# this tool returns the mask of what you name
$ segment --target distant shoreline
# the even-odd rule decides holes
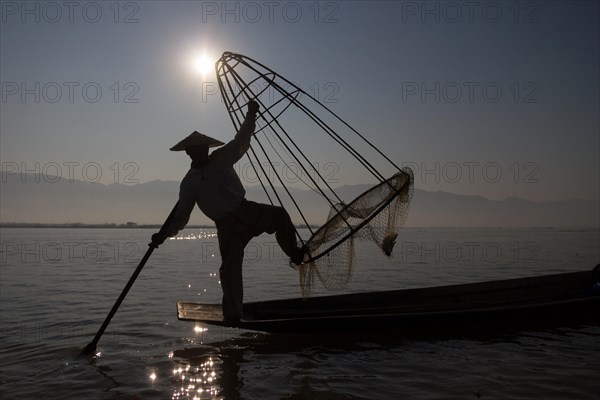
[[[128,223],[124,224],[108,223],[98,224],[76,223],[0,223],[0,228],[117,228],[136,229],[140,228],[145,229],[147,228],[158,229],[163,225],[157,224],[136,224]],[[215,225],[191,225],[187,228],[215,228]]]
[[[159,229],[163,226],[160,224],[138,224],[129,222],[124,224],[108,223],[98,224],[76,223],[0,223],[0,228],[71,228],[116,229],[114,228],[123,229]],[[216,229],[216,225],[188,225],[185,229]],[[306,228],[306,225],[296,225],[296,228]],[[311,228],[318,228],[318,225],[310,225]]]
[[[70,229],[159,229],[163,226],[159,224],[138,224],[130,222],[122,224],[110,223],[97,224],[81,223],[25,223],[12,222],[8,223],[0,223],[0,229],[5,228],[47,228]],[[403,229],[410,229],[414,230],[427,229],[454,229],[458,230],[465,229],[521,229],[554,230],[571,229],[580,230],[600,230],[599,226],[577,225],[568,225],[563,226],[559,225],[557,226],[451,226],[404,226]],[[216,229],[215,225],[187,225],[185,229]],[[299,224],[294,226],[298,229],[305,229],[308,227],[304,224]],[[310,229],[319,229],[320,225],[311,224]]]

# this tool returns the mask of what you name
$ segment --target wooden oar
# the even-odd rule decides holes
[[[85,347],[81,353],[81,355],[91,355],[95,353],[97,344],[110,322],[116,312],[144,266],[154,250],[154,249],[158,247],[158,244],[151,242],[147,251],[129,280],[115,303],[92,341]],[[172,210],[161,228],[159,232],[163,232],[167,227],[175,215],[178,203],[177,203]]]

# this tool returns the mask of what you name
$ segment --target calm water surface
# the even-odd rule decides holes
[[[89,343],[147,248],[152,231],[140,229],[2,229],[0,263],[0,393],[4,399],[370,399],[600,399],[600,323],[588,322],[581,324],[551,324],[441,336],[429,331],[418,337],[406,337],[397,332],[374,334],[302,335],[276,335],[207,326],[176,320],[176,301],[220,302],[221,292],[218,279],[219,253],[214,230],[187,229],[155,251],[98,345],[100,356],[92,360],[75,357]],[[600,231],[585,229],[404,229],[390,260],[368,243],[357,245],[355,273],[345,293],[452,284],[590,269],[600,261]],[[297,272],[290,268],[272,236],[260,236],[247,249],[244,269],[246,301],[297,297],[300,293]],[[317,283],[312,295],[329,294]]]

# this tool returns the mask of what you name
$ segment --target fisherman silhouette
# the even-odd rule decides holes
[[[253,202],[245,199],[245,190],[233,166],[246,152],[249,148],[252,135],[255,129],[255,121],[259,106],[256,101],[251,100],[243,123],[232,141],[209,154],[209,148],[222,146],[223,142],[195,131],[169,150],[174,151],[186,151],[192,160],[191,167],[181,182],[179,196],[179,202],[173,219],[165,228],[152,236],[152,242],[157,246],[163,243],[167,237],[174,236],[185,227],[196,203],[205,215],[215,222],[222,262],[219,272],[223,294],[222,308],[225,321],[236,322],[242,317],[243,303],[243,289],[242,266],[245,247],[252,238],[264,233],[275,234],[278,244],[293,263],[299,265],[303,261],[305,250],[297,245],[295,228],[287,211],[281,207]]]

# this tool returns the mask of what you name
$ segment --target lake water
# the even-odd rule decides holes
[[[77,354],[90,342],[147,248],[151,230],[138,229],[1,229],[0,280],[0,392],[3,399],[452,399],[600,399],[600,323],[536,326],[513,330],[444,336],[431,332],[419,337],[403,337],[398,331],[378,334],[277,335],[201,325],[176,319],[176,301],[221,302],[218,272],[220,258],[214,229],[185,229],[178,239],[168,241],[153,254],[98,345],[100,355],[94,359],[77,359]],[[592,269],[600,260],[600,231],[587,229],[410,229],[403,230],[390,260],[369,243],[357,245],[355,273],[345,293],[443,285]],[[299,297],[298,273],[290,267],[271,235],[256,238],[247,248],[244,271],[246,301]],[[317,284],[312,295],[331,294]]]

